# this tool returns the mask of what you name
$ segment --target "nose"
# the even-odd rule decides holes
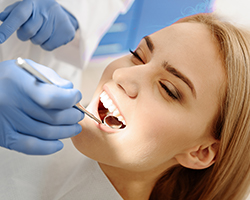
[[[115,70],[112,77],[115,83],[131,98],[136,98],[138,95],[141,88],[141,84],[140,81],[142,78],[141,74],[142,75],[140,71],[139,66],[134,66],[136,67],[131,67],[119,68]]]

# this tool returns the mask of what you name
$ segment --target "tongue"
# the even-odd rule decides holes
[[[108,113],[107,110],[101,110],[97,111],[99,112],[100,119],[103,121],[105,117],[106,117]]]
[[[109,112],[108,109],[107,109],[104,107],[102,102],[100,101],[99,100],[98,111],[99,115],[101,120],[103,121],[106,116],[107,116]]]

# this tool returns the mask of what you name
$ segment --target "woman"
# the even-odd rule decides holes
[[[172,25],[144,38],[134,52],[111,63],[104,72],[93,99],[87,109],[103,119],[107,113],[106,107],[123,123],[125,128],[118,130],[114,130],[102,125],[98,125],[90,119],[86,118],[81,122],[83,129],[80,134],[72,138],[75,147],[83,154],[97,161],[100,167],[119,194],[125,199],[219,199],[239,200],[246,197],[250,179],[249,175],[250,162],[249,158],[250,136],[250,82],[250,60],[250,37],[248,33],[229,24],[216,19],[210,14],[200,14],[185,18]]]

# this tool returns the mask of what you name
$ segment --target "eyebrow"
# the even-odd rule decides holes
[[[162,65],[164,69],[175,76],[180,79],[188,85],[188,86],[191,90],[192,94],[194,97],[195,99],[196,97],[196,91],[192,82],[188,78],[175,68],[171,66],[168,62],[164,61]]]
[[[149,49],[151,53],[153,53],[154,47],[154,45],[152,41],[149,36],[144,36],[146,37],[142,37],[144,38]]]

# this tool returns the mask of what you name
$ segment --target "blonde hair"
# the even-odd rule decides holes
[[[222,99],[220,113],[215,125],[214,137],[220,140],[220,147],[217,155],[215,164],[207,169],[201,170],[194,170],[185,168],[179,165],[167,170],[163,176],[158,181],[152,191],[150,199],[179,200],[240,200],[246,198],[249,191],[250,177],[250,33],[227,22],[220,20],[212,14],[198,14],[181,19],[177,23],[193,22],[205,24],[209,29],[214,38],[217,42],[223,62],[227,76],[226,93]]]

